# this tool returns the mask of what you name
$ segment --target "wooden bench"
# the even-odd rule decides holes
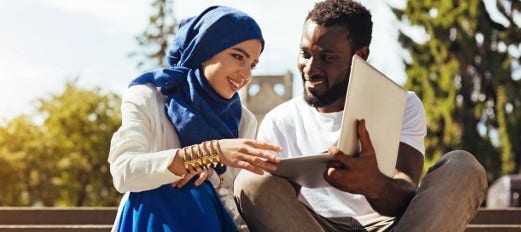
[[[53,207],[36,208],[30,207],[0,207],[0,231],[17,231],[40,232],[44,231],[63,232],[69,232],[76,231],[81,232],[85,231],[100,232],[110,231],[116,215],[117,207],[73,207],[69,208]]]
[[[82,207],[60,208],[51,207],[45,208],[21,207],[0,207],[0,232],[7,231],[23,231],[34,232],[51,231],[55,232],[90,231],[96,232],[109,231],[113,223],[117,211],[117,207]],[[466,232],[521,232],[521,208],[493,209],[486,209],[482,208],[467,227]]]
[[[478,213],[471,221],[466,230],[468,232],[521,232],[521,208],[490,209],[485,209],[483,208],[478,211]]]

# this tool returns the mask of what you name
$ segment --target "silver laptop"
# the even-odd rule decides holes
[[[388,177],[394,175],[403,119],[407,101],[407,91],[373,67],[359,56],[354,55],[352,60],[351,69],[338,147],[346,154],[350,155],[360,152],[360,147],[356,129],[356,120],[365,119],[368,132],[375,150],[379,170]],[[286,178],[302,186],[312,188],[331,186],[322,178],[331,157],[327,154],[315,154],[305,156],[282,159],[276,171],[271,174]]]

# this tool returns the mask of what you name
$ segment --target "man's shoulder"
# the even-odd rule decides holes
[[[416,95],[416,93],[412,91],[408,91],[407,104],[407,111],[413,111],[422,112],[424,111],[424,107],[422,102],[420,98]]]

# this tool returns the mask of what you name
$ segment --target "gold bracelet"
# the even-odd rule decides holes
[[[210,150],[208,148],[208,141],[207,141],[200,144],[199,145],[199,149],[200,149],[202,154],[201,159],[202,163],[204,168],[210,168],[211,166],[208,161],[210,156]]]
[[[209,160],[212,164],[215,167],[219,166],[221,163],[220,157],[222,153],[218,142],[217,140],[213,140],[210,142],[211,154]]]
[[[190,147],[192,151],[192,157],[194,161],[195,159],[194,165],[195,163],[196,171],[198,171],[202,168],[203,165],[202,162],[199,149],[198,148],[198,144],[190,146]]]
[[[217,140],[213,140],[211,141],[207,141],[202,143],[189,146],[182,149],[184,153],[184,165],[187,172],[196,171],[202,168],[205,169],[211,167],[216,167],[221,165],[221,161],[220,157],[222,154],[219,144]]]
[[[185,152],[184,163],[185,169],[189,172],[194,171],[198,171],[202,166],[202,161],[199,155],[199,151],[193,149],[196,148],[196,145],[194,145],[187,147],[183,148],[184,154]]]
[[[194,165],[194,161],[192,160],[192,156],[191,151],[189,147],[186,147],[182,149],[184,154],[184,165],[187,172],[191,172],[195,166]]]
[[[198,168],[205,169],[206,169],[206,165],[205,167],[202,157],[203,159],[203,152],[200,147],[201,144],[196,144],[191,146],[195,149],[196,153],[196,159],[199,161],[197,162]]]

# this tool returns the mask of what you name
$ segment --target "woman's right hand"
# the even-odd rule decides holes
[[[277,169],[277,165],[280,161],[280,157],[271,153],[270,151],[275,152],[283,151],[281,147],[277,145],[252,139],[223,139],[218,141],[221,151],[220,159],[222,164],[233,167],[245,169],[254,173],[261,175],[264,173],[262,169],[270,171],[274,171]]]
[[[182,188],[183,187],[193,178],[196,176],[198,176],[196,181],[194,183],[195,186],[199,186],[207,179],[212,175],[214,171],[213,168],[209,168],[205,169],[200,169],[196,171],[189,172],[184,175],[183,178],[172,183],[171,184],[172,187]]]

